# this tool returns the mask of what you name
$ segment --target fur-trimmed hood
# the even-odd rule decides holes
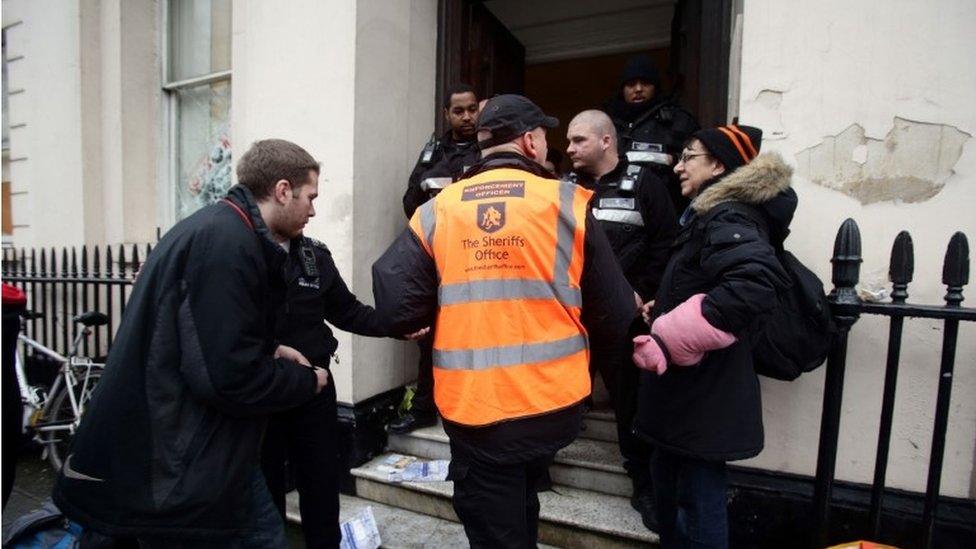
[[[764,211],[774,233],[785,237],[797,205],[797,197],[791,186],[792,169],[777,152],[767,152],[759,155],[748,164],[742,166],[707,186],[691,203],[691,207],[699,217],[721,203],[732,201],[747,203],[757,206]]]
[[[774,152],[767,152],[759,155],[748,164],[742,166],[706,188],[694,199],[691,205],[697,214],[701,215],[720,203],[731,201],[759,204],[767,202],[790,187],[793,169],[785,163],[780,155]]]

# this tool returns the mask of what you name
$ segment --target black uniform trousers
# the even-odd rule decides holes
[[[488,463],[473,457],[459,455],[456,446],[452,444],[452,459],[448,478],[454,482],[453,506],[464,527],[471,549],[488,548],[535,548],[537,544],[540,506],[537,492],[547,489],[550,484],[549,468],[555,456],[554,452],[522,462],[507,464]]]
[[[437,411],[434,400],[433,389],[434,384],[432,359],[433,347],[433,331],[419,340],[417,342],[420,353],[418,362],[417,387],[413,397],[411,410],[416,413],[425,414],[435,414]]]
[[[299,495],[303,534],[308,548],[337,548],[342,537],[339,528],[339,468],[336,391],[330,371],[330,382],[320,393],[301,406],[276,415],[270,419],[262,451],[262,469],[276,507],[284,519],[285,513],[285,498],[287,483],[287,461],[294,471]]]
[[[596,366],[610,394],[616,419],[619,445],[621,453],[624,458],[624,467],[633,483],[636,494],[652,489],[653,484],[650,472],[650,462],[652,447],[646,442],[635,435],[633,431],[633,422],[637,412],[639,377],[640,370],[632,361],[632,338],[647,332],[647,326],[639,316],[630,326],[624,348],[612,359],[598,361]]]

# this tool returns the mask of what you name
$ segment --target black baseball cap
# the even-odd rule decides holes
[[[479,116],[477,131],[486,130],[491,131],[491,137],[479,142],[479,147],[483,149],[511,141],[520,135],[539,127],[554,128],[560,126],[557,118],[547,115],[536,105],[526,97],[515,94],[502,94],[489,99]]]

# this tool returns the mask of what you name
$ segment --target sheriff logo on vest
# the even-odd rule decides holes
[[[491,233],[495,232],[502,228],[505,224],[505,202],[497,202],[493,203],[479,204],[477,211],[478,224],[480,228],[486,232]]]

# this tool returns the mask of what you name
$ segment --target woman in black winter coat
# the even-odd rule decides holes
[[[784,239],[798,201],[790,186],[792,170],[776,153],[757,154],[761,144],[761,129],[744,126],[728,126],[698,131],[686,146],[676,168],[683,195],[694,200],[680,219],[682,227],[653,305],[651,334],[635,338],[635,362],[643,369],[638,414],[634,424],[638,435],[653,443],[656,449],[651,466],[655,485],[662,547],[728,547],[728,530],[726,510],[726,462],[756,456],[763,447],[762,409],[759,383],[754,371],[748,335],[756,319],[777,304],[777,295],[791,284],[770,243]]]

